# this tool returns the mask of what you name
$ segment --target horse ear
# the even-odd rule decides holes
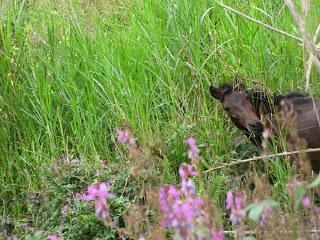
[[[210,86],[210,92],[211,96],[215,98],[216,99],[221,100],[221,96],[222,96],[221,90],[220,88],[216,88],[212,86]]]
[[[281,100],[285,98],[285,96],[281,94],[276,94],[278,93],[274,94],[274,105],[277,106],[280,104]]]
[[[236,90],[241,92],[245,90],[246,88],[244,84],[243,85],[243,80],[244,80],[241,76],[237,75],[234,76],[233,85],[233,90]]]

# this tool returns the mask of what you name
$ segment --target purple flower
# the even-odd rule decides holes
[[[303,205],[305,209],[306,207],[306,209],[311,207],[311,203],[310,198],[311,197],[307,196],[303,199]]]
[[[234,197],[235,207],[233,207],[233,202],[232,204],[233,196],[229,193],[228,192],[227,201],[227,207],[230,207],[231,205],[231,209],[230,220],[232,221],[233,225],[238,226],[241,224],[243,219],[245,215],[243,208],[242,210],[244,199],[244,195],[241,194],[241,192],[237,191],[234,193],[235,197]]]
[[[61,210],[62,217],[61,222],[61,224],[64,224],[66,218],[68,214],[69,205],[70,205],[72,200],[69,196],[66,200],[67,204],[64,206],[63,207]]]
[[[172,205],[179,201],[180,193],[181,192],[177,191],[175,187],[171,185],[167,186],[164,186],[160,188],[159,195],[159,200],[161,207],[163,219],[162,222],[162,226],[165,227],[171,227],[172,225],[172,221],[173,221],[175,217],[172,212]]]
[[[180,197],[180,193],[174,186],[170,185],[169,186],[165,186],[160,188],[159,195],[159,201],[161,205],[163,213],[169,211],[169,202],[177,202]]]
[[[240,226],[245,215],[243,210],[241,209],[234,209],[234,208],[231,210],[230,219],[234,226]]]
[[[272,210],[273,209],[269,206],[265,206],[261,215],[260,216],[259,220],[259,224],[262,226],[266,224],[270,217]]]
[[[122,131],[123,130],[116,129],[116,131],[118,135],[118,142],[125,143],[129,140],[130,136],[130,132],[126,130]]]
[[[211,231],[212,235],[212,240],[223,240],[225,239],[224,232],[222,229],[218,230],[215,228],[214,227]]]
[[[183,202],[182,202],[173,210],[175,211],[178,218],[183,220],[184,219],[187,221],[185,222],[190,222],[192,219],[200,214],[201,206],[203,204],[203,200],[198,198],[194,199],[187,199]]]
[[[233,193],[232,191],[228,191],[226,201],[226,209],[229,210],[232,208],[233,204]]]
[[[257,197],[254,201],[255,204],[257,205],[261,203],[260,199],[258,198]]]
[[[113,198],[113,195],[109,193],[109,186],[108,186],[104,183],[95,183],[88,187],[88,194],[83,197],[85,201],[91,201],[97,198],[98,198],[100,202],[105,202],[106,198],[111,199]]]
[[[63,225],[65,221],[66,216],[67,218],[68,205],[65,205],[61,210],[62,217],[61,224]]]
[[[200,150],[199,149],[196,144],[195,138],[191,137],[186,140],[185,141],[186,144],[189,145],[190,148],[188,152],[188,157],[192,160],[194,160],[199,157]]]
[[[63,240],[63,238],[60,238],[55,235],[48,235],[49,240]]]
[[[178,232],[180,236],[185,236],[192,228],[193,220],[201,215],[201,207],[204,201],[200,198],[184,196],[186,197],[180,200],[181,193],[175,187],[170,185],[171,186],[165,186],[160,189],[159,194],[159,200],[161,205],[162,215],[162,227],[167,228],[174,228]]]
[[[182,180],[186,180],[188,177],[192,176],[196,176],[197,174],[192,165],[189,165],[186,164],[182,165],[179,169],[179,174]]]
[[[181,194],[180,193],[174,186],[170,185],[168,189],[168,193],[169,197],[175,200],[179,198]]]
[[[109,218],[109,209],[107,205],[104,203],[99,201],[97,202],[96,203],[96,216],[104,220],[110,219]]]
[[[103,183],[95,183],[88,187],[88,194],[83,197],[83,199],[87,201],[91,201],[97,199],[99,200],[96,203],[96,216],[102,219],[106,225],[110,223],[109,211],[109,207],[106,203],[106,199],[112,199],[113,195],[109,193],[109,187],[107,184]]]
[[[320,208],[318,206],[314,205],[312,210],[314,214],[318,214],[320,212]]]
[[[29,224],[26,223],[22,224],[22,227],[24,231],[27,231],[28,229],[28,225]]]
[[[181,187],[181,191],[187,196],[191,196],[195,194],[195,186],[192,180],[190,179],[186,179],[188,180],[182,180]]]
[[[185,139],[185,143],[189,145],[190,147],[195,146],[196,146],[196,142],[194,138],[193,137],[189,137],[186,141]]]
[[[242,201],[242,200],[240,196],[236,196],[235,199],[235,203],[236,209],[241,209]]]
[[[197,174],[192,165],[183,164],[179,169],[179,173],[181,180],[181,188],[179,189],[172,185],[164,186],[160,188],[159,195],[159,200],[161,207],[162,215],[162,219],[161,226],[164,228],[170,228],[179,236],[183,239],[188,239],[192,236],[197,235],[198,239],[205,239],[205,238],[198,236],[196,229],[202,229],[205,227],[206,234],[212,234],[208,232],[211,228],[209,226],[210,222],[206,214],[203,209],[204,200],[203,200],[196,195],[195,186],[191,178],[190,177]]]
[[[6,236],[6,240],[17,240],[19,239],[15,236],[9,237],[11,236],[7,237]]]

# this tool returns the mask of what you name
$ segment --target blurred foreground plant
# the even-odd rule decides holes
[[[109,207],[106,200],[117,198],[109,192],[109,186],[105,183],[95,183],[89,186],[87,195],[82,198],[87,201],[96,200],[96,215],[104,222],[105,226],[116,229],[119,236],[137,239],[166,239],[169,235],[176,239],[204,239],[224,240],[226,233],[233,235],[235,239],[242,239],[248,235],[254,235],[259,239],[272,239],[279,235],[283,239],[290,239],[294,236],[302,236],[306,234],[315,239],[319,238],[318,230],[320,215],[319,207],[313,201],[310,194],[311,190],[320,184],[320,177],[316,178],[311,184],[294,180],[288,183],[288,195],[296,212],[289,212],[290,206],[280,207],[280,203],[272,199],[272,187],[264,185],[263,181],[259,179],[255,182],[256,188],[251,192],[238,189],[227,192],[225,213],[211,203],[208,196],[198,194],[194,180],[198,178],[200,182],[204,176],[196,171],[200,161],[200,152],[194,138],[190,137],[185,142],[189,147],[188,156],[193,164],[182,164],[179,169],[180,183],[160,186],[159,182],[160,176],[156,163],[149,151],[138,144],[129,128],[126,124],[124,130],[117,130],[118,142],[124,145],[129,154],[131,171],[128,178],[140,187],[139,193],[133,200],[130,208],[125,218],[125,227],[120,228],[112,220],[109,213]],[[232,231],[224,231],[220,218],[220,214],[229,215]]]

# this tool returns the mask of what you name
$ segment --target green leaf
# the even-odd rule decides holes
[[[201,229],[197,228],[195,230],[196,235],[199,237],[203,238],[208,237],[206,232]]]
[[[257,205],[256,203],[253,203],[249,204],[244,210],[246,214],[250,209],[251,209]]]
[[[320,185],[320,173],[315,180],[306,187],[311,188],[312,188],[316,187]]]
[[[273,207],[271,208],[278,207],[279,205],[279,203],[271,199],[266,199],[268,200],[263,200],[261,203],[257,204],[251,204],[245,209],[248,210],[249,210],[249,218],[255,222],[258,222],[260,217],[262,213],[264,208],[267,207]]]
[[[243,240],[256,240],[256,238],[252,236],[247,236],[242,239]]]
[[[177,233],[175,233],[173,237],[173,240],[183,240],[183,238]]]
[[[305,195],[307,190],[306,191],[306,186],[302,183],[300,182],[299,181],[295,187],[295,195],[296,197],[295,208],[299,208],[298,207],[302,201],[302,199],[303,199]]]

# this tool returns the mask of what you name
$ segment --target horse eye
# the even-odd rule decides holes
[[[229,111],[232,109],[229,107],[225,107],[224,110],[228,112]]]

